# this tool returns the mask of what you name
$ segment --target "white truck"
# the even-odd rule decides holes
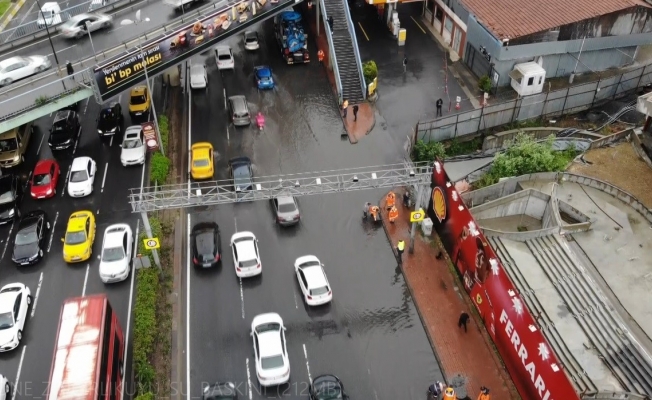
[[[182,12],[186,9],[188,9],[197,3],[203,2],[206,0],[163,0],[163,3],[170,6],[174,7],[176,11]]]

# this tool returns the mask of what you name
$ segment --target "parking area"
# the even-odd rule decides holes
[[[266,202],[244,203],[189,210],[187,231],[198,222],[211,221],[218,223],[221,231],[222,261],[217,267],[204,269],[193,267],[191,258],[187,259],[189,333],[188,337],[190,396],[199,399],[203,385],[232,380],[243,398],[307,398],[309,382],[320,374],[336,374],[342,381],[346,391],[353,399],[423,399],[428,385],[442,376],[405,282],[382,229],[365,225],[361,218],[363,203],[382,197],[382,190],[300,198],[301,222],[295,227],[281,228],[276,224],[270,204]],[[189,143],[210,142],[215,150],[215,179],[228,179],[228,159],[245,155],[251,159],[255,176],[331,170],[400,162],[400,145],[392,141],[393,134],[380,128],[365,138],[364,145],[350,145],[347,139],[342,140],[342,122],[325,70],[315,62],[304,65],[284,65],[272,35],[272,20],[256,26],[261,48],[250,53],[244,50],[241,36],[228,40],[235,56],[235,70],[218,72],[213,53],[193,58],[192,63],[206,63],[209,88],[192,91],[189,97]],[[253,346],[249,332],[253,316],[268,312],[278,313],[284,320],[291,373],[289,384],[262,390],[257,382]],[[316,255],[322,262],[333,292],[331,305],[311,307],[305,305],[293,268],[295,258],[308,254]],[[229,241],[234,232],[250,231],[257,236],[263,275],[241,280],[236,277]],[[245,95],[252,117],[260,110],[267,120],[262,132],[254,125],[237,129],[229,121],[225,100],[234,95]],[[270,66],[276,83],[276,89],[259,91],[254,83],[253,68],[262,64]],[[309,41],[311,59],[316,60],[314,43]]]

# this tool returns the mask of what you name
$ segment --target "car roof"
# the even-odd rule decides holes
[[[209,158],[210,151],[210,147],[200,147],[196,148],[193,148],[192,151],[193,155],[192,156],[193,158],[202,159]]]
[[[294,198],[291,196],[277,196],[276,199],[279,205],[284,204],[295,204]]]
[[[137,86],[131,89],[130,95],[133,96],[143,95],[144,94],[146,90],[146,86]]]
[[[71,171],[85,170],[89,161],[92,159],[89,157],[81,156],[83,157],[78,157],[73,160],[71,168]]]
[[[0,293],[0,313],[5,313],[12,312],[15,303],[15,299],[19,291],[9,291],[4,293]]]
[[[276,356],[277,355],[282,354],[282,349],[281,336],[279,331],[268,331],[258,335],[260,357]]]
[[[204,71],[205,69],[205,65],[203,64],[192,64],[191,67],[191,73],[199,71]]]
[[[53,123],[55,123],[61,120],[66,120],[69,115],[69,114],[73,112],[74,111],[66,110],[59,110],[55,115]]]
[[[91,17],[92,15],[87,13],[83,13],[73,17],[68,20],[69,24],[71,22],[76,22],[82,19]],[[98,1],[101,2],[101,0]],[[95,1],[92,2],[95,3]]]
[[[54,160],[50,159],[46,159],[38,161],[34,169],[33,175],[35,175],[49,173],[51,165],[54,164]]]
[[[217,46],[216,49],[219,52],[230,52],[231,49],[230,46]]]
[[[237,251],[239,260],[252,260],[257,259],[255,248],[255,244],[254,240],[249,240],[245,241],[241,241],[234,243]]]
[[[321,265],[312,266],[301,268],[308,283],[308,289],[323,287],[327,285],[327,281],[323,270]]]
[[[71,215],[68,221],[67,230],[76,231],[85,229],[85,222],[88,217],[93,214],[89,211],[79,211],[72,214]]]
[[[24,214],[20,221],[19,225],[19,229],[20,229],[27,227],[32,226],[46,213],[40,210],[37,210]]]
[[[127,127],[125,131],[125,134],[129,133],[133,133],[135,132],[140,133],[140,132],[142,129],[140,125],[133,125],[128,127]]]
[[[106,228],[104,236],[104,245],[108,247],[121,247],[124,235],[124,234],[129,228],[129,226],[125,224],[113,224]]]
[[[16,56],[0,61],[0,67],[4,68],[5,67],[11,64],[24,58],[25,57]]]

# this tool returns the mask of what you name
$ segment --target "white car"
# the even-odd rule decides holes
[[[51,67],[51,63],[47,56],[40,56],[29,56],[27,57],[15,56],[0,62],[0,86],[8,86],[14,82],[32,75],[45,71]]]
[[[113,20],[111,16],[105,14],[97,13],[90,14],[86,13],[75,16],[63,24],[60,29],[62,36],[66,38],[74,38],[79,39],[88,35],[89,31],[93,32],[100,29],[106,29],[112,27]]]
[[[96,163],[91,157],[78,157],[73,160],[68,179],[68,193],[70,197],[74,197],[76,198],[88,196],[93,192],[93,186],[96,173]]]
[[[0,387],[4,388],[4,392],[0,392],[0,400],[5,400],[10,397],[11,386],[9,382],[8,378],[3,375],[0,374]]]
[[[126,129],[121,146],[121,153],[120,157],[122,165],[126,167],[133,165],[141,165],[145,163],[146,153],[146,147],[143,130],[141,126],[135,125],[136,126],[131,126]]]
[[[259,46],[258,33],[254,31],[245,31],[244,36],[244,46],[246,50],[255,50],[259,49]]]
[[[233,53],[230,47],[226,46],[217,46],[215,52],[216,62],[219,70],[234,69],[234,65],[235,66]]]
[[[241,278],[256,276],[262,273],[262,267],[257,243],[258,242],[254,234],[250,232],[240,232],[233,235],[230,242],[232,250],[236,275]]]
[[[323,268],[323,265],[318,258],[312,255],[307,255],[302,257],[297,258],[294,264],[295,273],[297,277],[305,302],[310,306],[316,306],[325,304],[332,301],[332,291]]]
[[[99,269],[100,280],[105,283],[112,283],[126,280],[129,275],[132,256],[133,242],[132,230],[128,224],[115,224],[107,227],[104,233]]]
[[[28,313],[29,306],[32,300],[30,289],[22,283],[13,283],[4,286],[0,290],[0,352],[4,352],[12,350],[19,346],[22,337],[22,333]]]
[[[190,70],[190,85],[192,89],[205,89],[208,83],[208,79],[206,69],[204,64],[192,64]]]
[[[260,385],[264,387],[286,384],[290,378],[290,367],[286,344],[285,329],[281,316],[275,313],[266,313],[255,316],[252,322],[250,335],[252,336],[255,355],[256,373]]]

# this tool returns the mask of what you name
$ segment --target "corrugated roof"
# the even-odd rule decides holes
[[[642,0],[547,0],[543,1],[523,0],[462,0],[463,3],[476,18],[496,36],[500,39],[507,38],[515,38],[543,31],[549,30],[553,28],[637,6],[643,6],[650,7]]]

